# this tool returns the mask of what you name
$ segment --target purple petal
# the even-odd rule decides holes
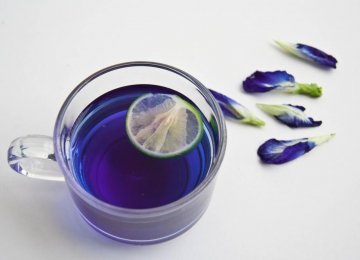
[[[267,164],[282,164],[288,162],[297,158],[303,155],[313,149],[316,145],[315,143],[310,141],[306,138],[295,140],[281,140],[271,139],[262,144],[257,151],[258,155],[263,162]]]
[[[222,94],[218,92],[211,89],[209,89],[212,94],[218,102],[225,116],[235,119],[240,120],[244,119],[244,116],[239,113],[234,113],[234,108],[233,110],[234,105],[238,105],[240,106],[242,105],[229,97]]]
[[[293,76],[285,71],[265,72],[257,71],[243,81],[243,90],[249,93],[253,93],[260,92],[258,93],[267,92],[277,88],[282,88],[295,87],[295,80]]]
[[[292,128],[311,127],[316,127],[321,125],[322,123],[322,121],[316,121],[312,118],[311,117],[307,117],[306,120],[293,116],[287,115],[289,114],[283,114],[285,115],[275,116],[275,117],[277,120],[288,126]]]
[[[216,91],[209,89],[209,90],[215,98],[220,106],[224,115],[228,118],[247,124],[260,127],[265,125],[265,123],[260,119],[255,116],[245,107],[236,101],[227,96],[224,95]]]
[[[286,110],[285,109],[283,114],[275,116],[276,119],[281,122],[292,128],[309,127],[316,127],[321,125],[323,121],[316,121],[311,117],[307,116],[304,112],[305,111],[305,107],[301,106],[288,104],[283,106],[288,106],[288,107],[293,109]],[[294,110],[298,110],[298,112],[294,114]]]
[[[302,55],[305,58],[318,64],[327,67],[336,68],[336,66],[337,60],[332,56],[314,47],[307,45],[299,43],[295,45],[297,49]]]
[[[304,113],[305,109],[303,106],[289,105],[291,104],[283,105],[260,104],[257,104],[258,107],[266,113],[272,116],[279,121],[284,124],[292,128],[307,127],[314,127],[322,125],[322,121],[316,121],[312,118],[308,116]]]
[[[286,104],[289,106],[293,107],[302,111],[305,111],[305,107],[297,105]]]
[[[282,49],[287,52],[304,59],[325,67],[336,68],[336,66],[337,60],[332,56],[314,47],[307,45],[299,43],[295,44],[276,40],[275,43]]]
[[[262,144],[258,149],[257,153],[260,158],[264,163],[269,164],[282,164],[288,162],[297,158],[305,154],[311,150],[315,147],[324,143],[328,141],[334,137],[336,133],[332,133],[327,135],[314,137],[297,139],[291,140],[283,140],[271,139]]]

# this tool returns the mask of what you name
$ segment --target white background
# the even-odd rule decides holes
[[[0,259],[276,259],[348,259],[360,259],[360,201],[359,126],[360,86],[359,81],[360,1],[287,1],[283,0],[261,1],[244,0],[238,1],[137,1],[12,1],[0,0],[0,239]],[[64,184],[29,179],[16,174],[7,166],[6,155],[9,142],[18,136],[34,133],[51,135],[57,112],[69,92],[83,79],[97,70],[112,64],[135,60],[148,60],[166,63],[187,71],[207,86],[223,92],[238,100],[267,122],[267,126],[261,129],[228,122],[228,144],[226,154],[217,181],[217,186],[209,209],[199,222],[189,231],[172,241],[152,246],[132,246],[119,243],[102,236],[86,225],[75,209]],[[256,70],[271,70],[285,69],[293,74],[299,82],[316,82],[323,86],[323,95],[320,99],[272,93],[255,96],[245,94],[240,88],[243,79]],[[265,166],[259,163],[256,153],[257,147],[269,138],[287,139],[325,134],[336,131],[337,137],[295,161],[281,166]],[[279,124],[256,109],[255,102],[296,104],[306,106],[308,114],[324,121],[320,128],[293,130]],[[272,43],[272,39],[300,42],[316,46],[334,55],[339,61],[337,70],[324,70],[281,53]]]

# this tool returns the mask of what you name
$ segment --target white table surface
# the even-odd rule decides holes
[[[287,1],[283,0],[263,1],[242,0],[238,1],[137,1],[14,1],[0,0],[0,119],[0,259],[275,259],[348,259],[360,259],[360,166],[359,162],[360,60],[360,4],[359,0],[345,1]],[[226,154],[217,181],[216,189],[209,210],[192,229],[172,241],[150,246],[132,246],[113,241],[95,232],[83,221],[74,207],[64,184],[29,179],[13,173],[6,163],[6,153],[10,141],[18,136],[34,133],[51,135],[57,112],[69,92],[83,79],[97,70],[112,64],[134,60],[148,60],[166,63],[183,69],[196,77],[207,86],[221,91],[240,101],[268,123],[263,130],[228,122],[228,144]],[[316,82],[323,86],[324,94],[320,99],[271,93],[255,97],[241,92],[240,86],[243,79],[256,70],[271,70],[285,69],[295,75],[299,82]],[[281,166],[262,166],[257,158],[256,149],[265,140],[273,137],[285,139],[326,134],[336,132],[336,138],[297,160]],[[302,104],[307,107],[308,114],[324,122],[319,128],[293,130],[279,124],[256,109],[255,102]],[[339,62],[336,70],[327,71],[283,54],[272,45],[272,39],[301,42],[316,46],[335,55]]]

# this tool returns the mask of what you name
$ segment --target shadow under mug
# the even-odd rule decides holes
[[[223,115],[216,101],[209,91],[196,79],[182,70],[163,64],[151,62],[129,62],[110,66],[95,73],[84,80],[71,92],[62,106],[56,120],[53,138],[47,136],[33,135],[17,138],[12,142],[8,151],[8,163],[16,172],[30,177],[50,180],[65,181],[73,199],[82,216],[94,229],[107,236],[120,241],[135,244],[147,244],[161,242],[172,238],[184,232],[197,222],[206,209],[211,197],[215,183],[215,178],[223,158],[226,146],[226,130]],[[114,206],[98,199],[83,189],[74,176],[70,158],[71,131],[76,120],[85,107],[98,97],[112,90],[134,84],[150,84],[162,86],[173,89],[188,97],[196,104],[213,128],[217,145],[212,156],[212,160],[206,178],[189,194],[171,203],[159,207],[144,209],[133,209]]]

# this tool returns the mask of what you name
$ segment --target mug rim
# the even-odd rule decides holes
[[[223,159],[226,148],[227,133],[226,130],[225,120],[219,105],[209,90],[197,79],[186,72],[172,66],[160,63],[147,61],[135,61],[116,64],[102,69],[89,76],[77,85],[67,97],[62,105],[57,117],[54,129],[54,136],[53,136],[55,155],[56,159],[65,178],[67,185],[83,199],[90,204],[103,211],[113,215],[129,216],[142,218],[161,215],[172,212],[181,207],[189,203],[199,195],[207,187],[212,183],[216,176]],[[218,149],[217,153],[214,158],[214,162],[207,175],[203,181],[193,190],[188,194],[181,198],[170,203],[157,207],[141,209],[126,208],[113,205],[99,199],[87,192],[83,188],[74,178],[71,169],[68,169],[64,160],[62,153],[60,136],[61,124],[68,108],[73,99],[88,83],[106,73],[128,67],[153,67],[170,71],[179,75],[188,80],[199,89],[200,89],[206,100],[210,105],[217,119],[219,136]]]

